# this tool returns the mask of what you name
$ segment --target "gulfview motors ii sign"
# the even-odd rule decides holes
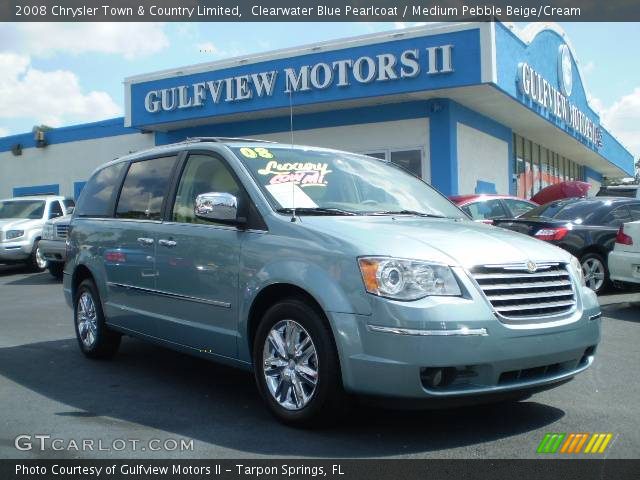
[[[348,87],[353,83],[366,84],[415,78],[422,74],[431,75],[444,74],[453,72],[452,57],[453,44],[426,48],[424,52],[417,49],[404,50],[400,55],[385,53],[373,56],[362,56],[356,59],[346,59],[334,61],[329,63],[321,62],[296,68],[285,68],[281,71],[273,70],[234,76],[214,80],[197,82],[173,87],[148,91],[145,97],[144,105],[147,112],[152,113],[202,107],[208,103],[217,104],[224,102],[239,102],[261,97],[273,97],[279,75],[284,76],[284,94],[289,95],[296,92]]]
[[[572,129],[585,139],[597,147],[602,147],[602,129],[574,104],[570,100],[573,85],[572,64],[570,51],[566,45],[560,45],[558,53],[558,84],[560,88],[556,88],[546,79],[527,63],[519,63],[518,68],[518,85],[520,93],[546,110],[553,116],[562,120],[568,128]]]

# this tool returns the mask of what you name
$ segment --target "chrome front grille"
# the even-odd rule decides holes
[[[525,264],[500,265],[487,265],[474,267],[470,272],[497,313],[506,318],[527,320],[536,317],[543,317],[564,314],[574,309],[576,302],[576,297],[570,275],[565,265],[560,263],[545,263],[536,265],[535,271],[531,272]]]
[[[64,224],[62,225],[56,225],[56,237],[60,238],[61,239],[66,239],[68,234],[69,226],[69,225]]]

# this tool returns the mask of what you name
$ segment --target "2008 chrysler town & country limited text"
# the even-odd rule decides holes
[[[454,404],[466,399],[483,400],[500,393],[519,397],[563,383],[591,365],[600,336],[600,309],[595,295],[585,286],[579,263],[565,251],[526,236],[474,222],[429,185],[393,165],[375,158],[332,150],[237,139],[199,138],[126,156],[97,169],[85,187],[71,221],[64,281],[65,298],[73,308],[79,346],[88,357],[109,357],[116,352],[122,334],[140,337],[186,352],[252,369],[262,398],[277,417],[291,424],[308,424],[335,412],[348,394]]]

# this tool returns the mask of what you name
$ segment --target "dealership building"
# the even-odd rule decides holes
[[[125,79],[125,116],[104,121],[28,133],[0,138],[0,197],[54,192],[76,197],[95,167],[124,154],[197,136],[244,137],[335,148],[371,155],[403,166],[448,195],[470,193],[508,193],[528,198],[547,185],[570,179],[586,180],[596,189],[604,177],[633,176],[634,158],[600,123],[599,115],[591,109],[579,66],[569,40],[557,25],[533,24],[517,35],[503,23],[442,23],[309,45],[145,74]]]

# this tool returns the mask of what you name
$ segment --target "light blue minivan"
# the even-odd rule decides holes
[[[253,370],[260,393],[273,414],[289,424],[310,424],[336,415],[353,395],[365,396],[384,401],[403,400],[413,403],[454,405],[506,397],[516,399],[563,383],[591,365],[600,336],[600,309],[595,295],[585,286],[580,265],[568,252],[532,238],[473,221],[432,187],[393,164],[370,157],[334,150],[239,139],[198,138],[126,156],[99,168],[85,186],[71,222],[64,275],[64,295],[73,308],[78,344],[87,357],[109,358],[117,351],[122,334],[139,337],[185,352]]]

